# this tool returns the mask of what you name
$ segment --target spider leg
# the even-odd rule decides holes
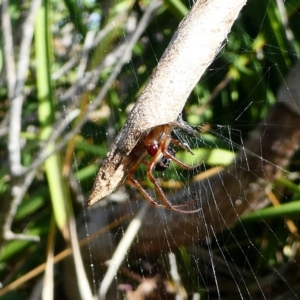
[[[155,178],[152,173],[153,168],[148,171],[147,170],[147,175],[150,180],[154,186],[155,189],[164,205],[157,205],[159,204],[155,203],[156,206],[167,208],[167,209],[182,213],[195,213],[200,211],[201,209],[202,208],[198,208],[193,210],[183,210],[178,208],[181,207],[186,206],[186,204],[178,205],[173,205],[166,197],[163,191]],[[145,194],[144,197],[146,196]]]
[[[164,144],[165,145],[162,145],[163,150],[159,150],[149,163],[147,170],[147,175],[150,180],[154,186],[155,189],[161,200],[164,205],[164,207],[181,213],[193,213],[197,212],[201,209],[200,208],[193,210],[182,210],[177,207],[181,207],[186,205],[185,204],[181,205],[172,205],[172,203],[168,200],[163,191],[157,180],[153,175],[153,170],[155,166],[161,159],[166,152],[165,149],[166,145],[168,146],[170,142],[167,139]],[[173,159],[172,157],[171,155],[171,159]]]
[[[172,208],[172,204],[168,201],[164,194],[164,193],[159,184],[156,178],[154,177],[152,172],[155,167],[156,164],[162,159],[163,155],[161,151],[156,152],[158,153],[152,158],[153,159],[149,162],[147,170],[147,175],[154,187],[165,207],[169,208],[170,209]]]
[[[188,124],[183,121],[182,122],[176,121],[175,122],[171,122],[167,124],[173,127],[173,129],[175,128],[179,128],[193,135],[196,135],[200,133],[198,132],[200,131],[196,130]]]
[[[194,165],[190,165],[186,164],[175,157],[173,154],[169,153],[167,149],[163,149],[163,155],[169,159],[175,162],[181,167],[184,169],[189,170],[195,169],[196,168],[203,164],[203,160]],[[173,139],[172,138],[172,143],[174,143]]]
[[[175,139],[171,138],[171,142],[177,146],[192,154],[193,156],[194,154],[191,149],[183,144],[179,141]]]
[[[154,201],[153,199],[142,186],[134,177],[133,175],[136,170],[148,155],[146,151],[140,156],[140,157],[130,168],[128,174],[128,178],[131,183],[135,186],[147,201],[152,205],[158,207],[164,207],[164,205],[161,205]]]
[[[159,207],[166,207],[163,205],[161,205],[154,201],[153,199],[142,186],[132,175],[131,173],[128,177],[130,181],[139,191],[142,195],[152,206]]]
[[[192,135],[197,136],[199,133],[200,132],[194,129],[182,120],[179,120],[175,122],[169,123],[173,128],[173,129],[178,128],[179,128],[187,132]],[[170,139],[172,139],[172,143],[185,150],[192,154],[194,154],[187,143],[187,145],[185,145],[178,140],[173,138]]]

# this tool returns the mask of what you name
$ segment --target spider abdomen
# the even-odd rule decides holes
[[[163,156],[160,161],[156,164],[154,170],[160,172],[162,172],[168,169],[170,165],[171,160],[168,158],[164,156]],[[174,149],[170,148],[169,148],[167,152],[174,156],[176,152]]]

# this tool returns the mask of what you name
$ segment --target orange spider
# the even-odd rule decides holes
[[[196,168],[202,164],[202,161],[193,166],[187,165],[175,157],[175,151],[170,146],[171,143],[193,154],[190,148],[171,136],[173,129],[178,128],[188,131],[194,134],[194,130],[186,124],[177,122],[152,127],[149,132],[144,135],[129,155],[133,156],[136,160],[131,166],[128,173],[128,179],[140,192],[149,203],[154,206],[167,208],[178,212],[187,213],[193,213],[198,211],[201,209],[191,210],[182,210],[178,208],[184,205],[172,205],[165,195],[158,181],[153,174],[153,170],[158,171],[163,171],[169,167],[170,161],[173,161],[184,169],[189,170]],[[133,176],[136,170],[143,162],[147,165],[147,176],[154,186],[155,190],[162,202],[162,204],[158,204],[147,192],[137,180]],[[149,162],[145,161],[148,155],[152,157]]]

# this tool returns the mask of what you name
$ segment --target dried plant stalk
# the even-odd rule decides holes
[[[125,124],[119,133],[96,177],[92,193],[86,205],[91,205],[109,194],[123,182],[127,174],[128,167],[132,164],[132,160],[128,155],[146,130],[155,126],[175,121],[181,112],[186,101],[193,88],[221,48],[226,37],[246,0],[225,1],[221,0],[213,0],[207,1],[199,0],[180,24],[169,45],[160,60],[146,87],[133,108]]]

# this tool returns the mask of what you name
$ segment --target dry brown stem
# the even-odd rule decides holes
[[[128,155],[138,141],[144,131],[152,127],[174,121],[178,118],[187,99],[193,88],[221,48],[224,41],[246,0],[225,1],[221,0],[212,0],[208,1],[198,0],[188,15],[184,18],[159,62],[146,87],[138,99],[122,129],[119,133],[96,177],[92,193],[86,205],[91,205],[108,195],[122,183],[127,174],[128,167],[132,162]]]

